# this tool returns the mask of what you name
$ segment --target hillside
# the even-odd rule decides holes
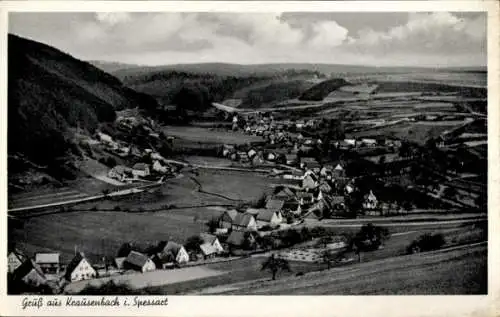
[[[322,100],[326,97],[332,92],[343,86],[350,85],[347,81],[341,78],[336,78],[332,79],[326,80],[315,85],[303,92],[299,98],[299,100],[318,101]]]
[[[112,121],[116,118],[115,110],[140,106],[147,109],[156,108],[156,102],[150,97],[136,92],[122,84],[119,80],[86,62],[78,60],[50,46],[9,34],[8,40],[8,132],[9,178],[19,172],[24,172],[26,168],[23,164],[15,164],[14,158],[23,157],[23,162],[30,162],[47,167],[49,171],[56,173],[65,157],[79,154],[79,148],[72,143],[71,127],[77,127],[92,134],[100,123]]]
[[[408,67],[384,67],[353,65],[347,65],[316,63],[280,63],[258,64],[251,64],[207,63],[179,64],[152,66],[148,66],[98,61],[91,61],[92,64],[106,71],[111,72],[119,78],[132,75],[144,74],[152,72],[167,71],[189,72],[195,74],[209,73],[216,74],[220,76],[247,76],[251,75],[260,76],[268,76],[283,72],[287,70],[297,70],[313,72],[319,72],[327,75],[336,74],[363,74],[370,73],[374,74],[395,73],[432,72],[439,72],[447,70],[452,71],[474,71],[485,72],[485,67],[440,68]]]

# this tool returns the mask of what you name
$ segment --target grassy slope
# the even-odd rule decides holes
[[[282,294],[307,295],[368,295],[372,294],[387,295],[422,295],[455,294],[485,294],[487,290],[487,252],[484,246],[433,254],[421,254],[359,264],[340,269],[307,274],[303,277],[284,279],[273,282],[258,282],[230,293],[235,294],[275,295]]]

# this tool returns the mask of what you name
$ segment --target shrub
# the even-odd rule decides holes
[[[113,209],[113,211],[120,211],[121,209],[121,207],[119,206],[115,206]]]
[[[428,251],[437,250],[444,246],[446,242],[442,234],[438,233],[439,234],[425,234],[421,236],[416,240],[415,240],[408,246],[406,250],[408,254]]]

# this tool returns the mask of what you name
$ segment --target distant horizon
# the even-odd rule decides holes
[[[487,67],[486,13],[482,12],[283,12],[279,13],[219,12],[106,12],[10,12],[9,17],[9,32],[19,36],[35,40],[57,48],[79,59],[91,61],[102,61],[151,67],[170,65],[220,63],[243,65],[292,64],[318,64],[381,67],[446,68],[461,67]]]

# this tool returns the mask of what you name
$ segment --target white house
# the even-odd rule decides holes
[[[68,281],[72,282],[89,279],[95,278],[97,277],[97,273],[95,269],[91,265],[85,257],[83,253],[79,252],[75,256],[66,268],[65,277]]]
[[[260,228],[264,226],[268,225],[272,227],[276,227],[277,226],[283,222],[283,218],[282,214],[280,210],[265,210],[263,211],[258,213],[257,218],[256,216],[257,223],[257,227]]]
[[[211,234],[205,233],[201,233],[199,237],[203,240],[204,244],[208,244],[212,246],[216,251],[218,253],[220,253],[224,251],[224,249],[221,244],[217,236]]]
[[[376,197],[371,190],[370,190],[369,194],[365,195],[363,204],[363,208],[368,209],[374,209],[377,207],[378,203],[378,201]]]
[[[132,168],[132,173],[134,176],[135,177],[144,177],[150,175],[150,172],[148,164],[144,163],[136,163]]]
[[[168,171],[168,167],[164,166],[162,166],[160,162],[156,160],[154,162],[152,167],[153,171],[160,173],[166,173]]]
[[[128,178],[133,178],[132,169],[122,165],[118,165],[114,167],[108,172],[108,177],[115,179],[122,182]]]
[[[111,136],[107,134],[100,132],[97,133],[97,134],[99,138],[103,143],[107,143],[109,144],[114,143],[114,142]]]
[[[8,273],[12,273],[27,260],[27,257],[20,252],[16,250],[12,251],[8,254]]]
[[[183,245],[177,243],[172,241],[168,241],[168,242],[160,253],[164,255],[171,255],[171,257],[174,261],[175,262],[179,264],[184,264],[188,262],[189,262],[189,255]]]
[[[317,187],[318,185],[318,180],[314,173],[311,173],[304,177],[303,181],[302,182],[302,187],[306,189],[313,189]]]
[[[234,230],[247,231],[255,231],[257,230],[257,226],[255,218],[253,215],[246,213],[238,213],[234,219],[232,225],[232,229]]]
[[[154,263],[150,258],[143,254],[136,251],[131,251],[123,263],[123,268],[126,269],[130,269],[142,272],[144,273],[145,272],[152,271],[156,269],[156,267]]]

